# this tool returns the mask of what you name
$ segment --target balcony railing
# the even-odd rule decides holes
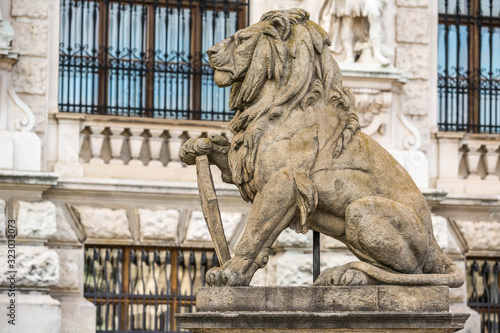
[[[437,134],[438,146],[438,172],[437,187],[444,189],[452,193],[460,193],[494,195],[500,193],[500,183],[498,166],[500,155],[500,141],[497,135],[487,134],[469,134],[462,132],[454,133],[440,132]]]
[[[248,21],[248,3],[243,0],[95,0],[61,0],[59,108],[63,112],[124,116],[227,121],[232,116],[228,109],[229,89],[218,88],[213,82],[213,73],[208,64],[208,57],[205,52],[208,48],[246,25]]]
[[[100,178],[178,181],[196,181],[195,169],[185,169],[186,165],[180,162],[179,151],[183,143],[188,139],[206,137],[208,133],[218,133],[230,139],[232,135],[225,122],[139,118],[112,116],[103,116],[60,112],[54,115],[58,123],[57,156],[54,168],[62,177],[77,178],[81,177]],[[185,168],[181,172],[178,168]],[[214,173],[217,178],[219,173]]]

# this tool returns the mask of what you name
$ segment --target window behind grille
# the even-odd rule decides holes
[[[480,314],[481,318],[481,324],[480,333],[500,333],[500,258],[485,257],[481,258],[477,257],[468,257],[466,263],[467,301],[469,306]]]
[[[462,131],[478,133],[500,133],[500,0],[439,0],[438,61],[438,94],[439,112],[438,128],[443,131]]]
[[[205,52],[212,45],[246,26],[248,19],[248,3],[243,0],[234,1],[228,0],[217,1],[195,0],[188,1],[176,0],[62,0],[61,5],[59,85],[59,108],[61,112],[182,119],[228,120],[233,116],[228,108],[229,88],[220,89],[213,82],[213,73],[208,64],[208,57]]]
[[[96,305],[96,332],[112,332],[117,333],[134,331],[147,332],[179,332],[174,316],[175,313],[189,313],[195,311],[195,295],[196,289],[205,285],[205,274],[208,269],[219,265],[215,252],[208,249],[118,246],[112,247],[87,245],[85,251],[84,280],[84,296]]]

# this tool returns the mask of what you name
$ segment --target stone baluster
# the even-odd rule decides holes
[[[468,168],[469,174],[467,178],[467,179],[472,180],[481,180],[481,177],[478,172],[479,163],[482,155],[481,145],[472,143],[468,143],[468,147],[469,151],[467,152],[468,164]]]
[[[194,138],[195,139],[200,138],[202,136],[203,132],[198,130],[191,130],[187,131],[188,138],[190,139]]]
[[[110,130],[111,131],[110,138],[110,146],[112,159],[109,162],[109,164],[118,165],[122,165],[124,164],[122,159],[121,158],[121,151],[124,139],[124,138],[123,134],[122,136],[123,128],[119,127],[118,128],[114,127],[111,127]]]
[[[182,138],[183,131],[170,130],[169,133],[170,136],[168,140],[169,156],[169,161],[166,167],[170,167],[179,168],[183,166],[180,160],[179,156],[179,152],[184,140]],[[197,133],[199,132],[194,132]]]
[[[467,145],[461,145],[458,150],[458,157],[456,169],[457,175],[457,177],[464,178],[468,177],[467,171],[468,173],[468,167],[466,162],[465,171],[466,172],[464,175],[464,170],[460,168],[464,165],[462,163],[463,161],[467,162],[467,152],[468,150]]]
[[[78,144],[79,150],[79,161],[80,163],[84,163],[86,162],[82,156],[85,139],[88,137],[90,137],[90,130],[87,128],[82,128],[80,132],[79,139],[79,146]]]
[[[143,129],[132,128],[130,129],[131,137],[130,135],[129,140],[131,159],[128,164],[132,166],[141,166],[144,164],[143,163],[140,159],[140,155],[141,149],[144,139],[142,135],[144,131]]]
[[[151,160],[149,161],[148,166],[156,166],[160,167],[164,165],[163,164],[160,159],[160,155],[164,140],[163,133],[165,132],[162,130],[154,129],[150,129],[149,131],[151,135],[149,139],[149,144]]]
[[[499,145],[497,144],[488,144],[490,145],[486,145],[485,160],[485,165],[487,174],[486,179],[487,180],[491,180],[498,181],[499,179],[496,169],[498,160],[499,158]]]
[[[101,151],[103,143],[105,137],[103,133],[104,129],[104,127],[100,127],[94,126],[91,128],[90,141],[90,145],[92,157],[89,162],[89,163],[94,164],[104,164],[104,162],[101,156]]]

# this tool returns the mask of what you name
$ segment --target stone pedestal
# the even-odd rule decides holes
[[[248,287],[226,288],[200,288],[197,293],[197,313],[175,315],[181,326],[195,333],[230,332],[238,333],[263,332],[283,333],[299,332],[303,333],[310,332],[419,332],[454,332],[462,329],[469,315],[449,312],[448,287],[360,286],[356,287]]]

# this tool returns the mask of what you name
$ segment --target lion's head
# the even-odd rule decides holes
[[[305,90],[317,90],[317,80],[321,81],[322,93],[342,86],[342,77],[338,66],[332,57],[326,46],[330,44],[327,33],[315,23],[309,20],[309,13],[302,9],[291,9],[284,11],[271,11],[264,14],[259,22],[239,31],[208,49],[209,61],[214,71],[214,79],[216,84],[221,87],[233,86],[231,94],[230,106],[231,110],[240,110],[254,102],[266,81],[274,80],[279,84],[280,96],[278,103],[283,104],[302,90],[305,98]]]
[[[324,115],[337,117],[340,131],[332,129],[332,133],[335,137],[332,141],[335,146],[334,158],[338,157],[359,127],[352,92],[342,87],[342,76],[338,65],[333,58],[327,47],[330,43],[327,33],[315,23],[309,20],[309,13],[301,9],[292,9],[284,11],[271,11],[264,14],[259,22],[239,31],[207,50],[210,64],[214,71],[214,81],[220,87],[232,86],[229,103],[230,108],[237,111],[229,126],[230,130],[234,133],[232,154],[239,155],[230,161],[234,183],[241,187],[246,186],[253,175],[256,148],[261,135],[268,127],[280,120],[287,119],[293,110],[299,110],[316,113],[313,117],[320,118]],[[249,189],[242,192],[246,198],[253,198]],[[240,145],[245,147],[239,150]]]

